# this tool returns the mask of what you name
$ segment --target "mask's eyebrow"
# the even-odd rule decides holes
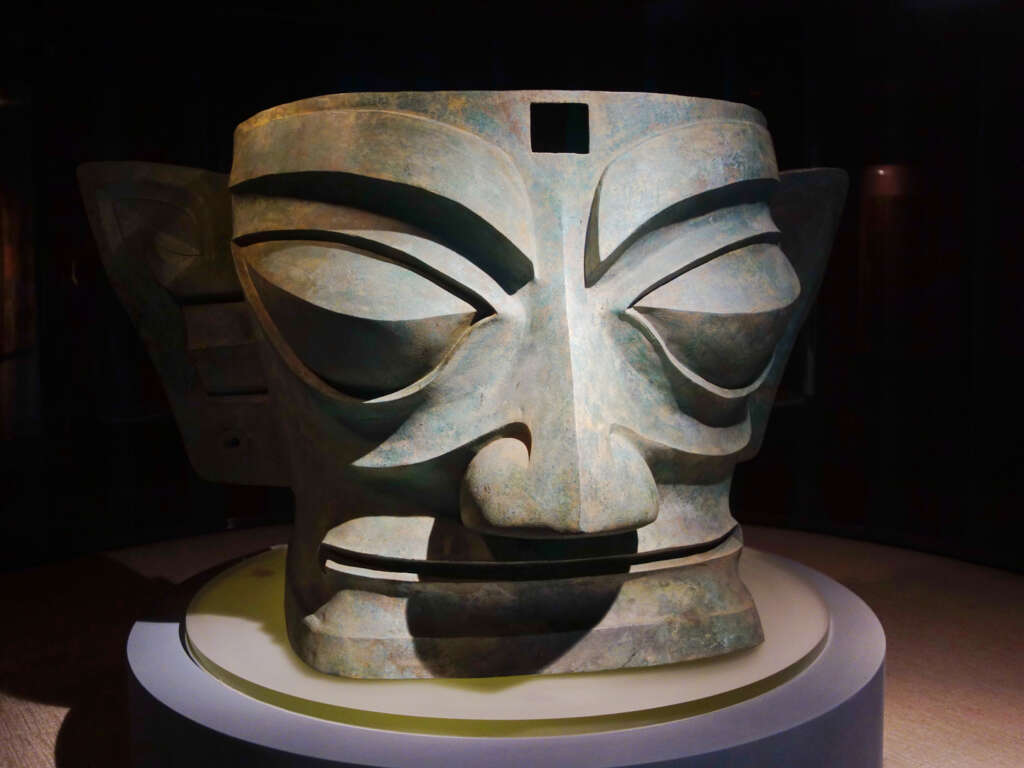
[[[660,134],[631,147],[611,161],[602,174],[592,203],[585,250],[585,283],[592,286],[620,255],[641,237],[661,227],[705,215],[721,208],[767,201],[777,183],[778,173],[770,136],[764,127],[754,122],[734,120],[697,121]]]
[[[496,280],[466,258],[432,239],[428,234],[404,222],[350,207],[298,199],[257,195],[235,194],[232,198],[232,214],[235,244],[242,247],[269,241],[316,241],[359,249],[398,262],[440,285],[478,309],[478,319],[494,313],[509,300]]]
[[[507,293],[513,293],[533,278],[534,246],[531,209],[523,180],[511,159],[501,149],[473,134],[437,121],[408,113],[356,109],[296,113],[266,122],[244,124],[236,131],[234,159],[230,180],[233,193],[297,198],[352,207],[409,222],[487,271]],[[235,238],[249,234],[236,228]]]
[[[781,237],[766,203],[749,203],[716,209],[710,213],[655,229],[642,236],[614,262],[594,290],[599,291],[610,308],[624,309],[680,275],[728,252],[758,243],[779,244]]]

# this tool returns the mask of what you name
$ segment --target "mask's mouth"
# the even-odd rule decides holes
[[[639,552],[635,533],[571,540],[550,541],[493,537],[485,552],[475,552],[473,559],[431,558],[429,552],[425,558],[394,557],[369,553],[323,541],[319,549],[321,565],[325,570],[372,578],[410,580],[478,581],[527,581],[561,579],[629,572],[637,566],[647,566],[644,571],[661,562],[698,555],[715,549],[739,533],[735,525],[724,534],[700,543]]]

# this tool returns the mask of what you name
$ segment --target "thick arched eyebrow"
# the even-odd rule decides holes
[[[230,180],[232,193],[288,197],[352,207],[409,222],[487,271],[510,295],[533,278],[534,245],[531,209],[524,182],[511,159],[502,150],[474,134],[434,120],[405,113],[374,110],[329,110],[289,115],[263,123],[240,127],[236,132],[234,159]],[[236,227],[235,238],[250,234]]]
[[[427,233],[402,221],[350,207],[299,199],[235,194],[232,198],[234,241],[240,247],[268,241],[313,241],[355,248],[400,263],[450,291],[478,309],[478,319],[494,313],[508,301],[508,295],[496,278],[467,258],[438,242]]]
[[[777,183],[778,173],[770,136],[764,127],[753,122],[729,120],[697,122],[662,133],[631,147],[611,161],[602,174],[593,198],[586,240],[584,264],[586,285],[593,285],[620,255],[641,237],[661,227],[705,215],[722,208],[768,201]]]
[[[646,295],[683,274],[713,259],[735,250],[759,243],[779,244],[781,237],[766,203],[749,203],[718,208],[708,213],[654,229],[639,238],[614,261],[595,289],[605,296],[608,306],[621,310],[634,304]]]

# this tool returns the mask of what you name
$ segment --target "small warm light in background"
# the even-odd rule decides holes
[[[911,170],[909,166],[898,164],[871,165],[865,169],[864,180],[864,194],[870,197],[888,197],[906,195],[910,190]]]

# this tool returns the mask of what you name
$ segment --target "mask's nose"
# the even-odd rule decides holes
[[[655,520],[658,509],[657,487],[645,460],[628,439],[615,433],[578,435],[575,441],[555,446],[540,446],[535,441],[530,450],[519,438],[500,438],[486,445],[471,462],[463,479],[461,497],[461,518],[468,527],[498,535],[523,536],[595,535],[634,529]]]
[[[512,537],[562,537],[608,534],[629,531],[655,521],[658,511],[658,489],[644,457],[628,437],[612,428],[617,419],[616,399],[630,394],[619,389],[608,352],[607,309],[592,302],[584,286],[582,256],[585,246],[584,212],[590,200],[564,210],[560,207],[562,179],[552,189],[545,219],[538,221],[538,276],[515,295],[524,310],[523,337],[513,352],[517,363],[503,390],[524,434],[499,438],[483,446],[469,463],[461,484],[460,513],[465,526],[487,533]]]

